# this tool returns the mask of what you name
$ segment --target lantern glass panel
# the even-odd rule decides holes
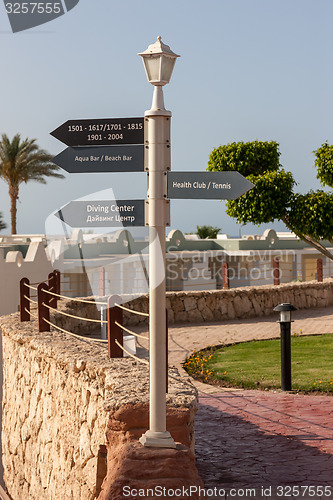
[[[161,80],[168,83],[170,80],[173,70],[175,64],[176,58],[164,55],[162,56],[161,71]]]
[[[160,63],[161,65],[160,59],[161,59],[160,55],[156,55],[158,56],[151,56],[147,58],[144,58],[144,63],[147,75],[149,82],[154,81],[158,81],[161,79],[160,74]]]

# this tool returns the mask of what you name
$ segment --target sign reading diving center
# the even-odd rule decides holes
[[[249,181],[237,171],[227,171],[223,172],[168,172],[167,184],[167,197],[171,199],[224,199],[228,200],[235,199],[254,187],[254,184]]]
[[[144,208],[145,200],[117,200],[113,201],[103,200],[99,201],[71,201],[55,214],[58,218],[67,224],[72,227],[114,227],[141,226],[145,226]]]

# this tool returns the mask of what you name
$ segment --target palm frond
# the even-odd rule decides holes
[[[40,149],[35,139],[31,139],[27,138],[22,140],[20,134],[16,134],[11,141],[6,134],[2,134],[0,141],[0,177],[9,185],[10,193],[17,193],[15,196],[11,194],[11,201],[13,208],[10,210],[14,212],[16,218],[16,201],[18,194],[19,184],[31,181],[39,182],[46,185],[46,178],[50,177],[61,178],[65,177],[59,172],[60,168],[52,162],[52,157],[47,151]],[[13,226],[16,228],[16,221],[12,220],[12,233],[14,233]]]

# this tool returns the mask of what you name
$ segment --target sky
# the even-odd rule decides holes
[[[0,84],[0,133],[6,133],[11,139],[17,132],[24,138],[36,138],[39,146],[55,155],[67,147],[51,136],[50,132],[69,119],[140,117],[151,105],[153,87],[147,82],[139,52],[143,51],[160,36],[180,57],[177,61],[170,84],[164,87],[165,106],[172,111],[172,171],[205,171],[212,148],[235,141],[274,140],[280,144],[280,161],[284,168],[293,172],[300,193],[319,188],[312,151],[326,141],[333,143],[332,94],[333,0],[170,0],[166,2],[127,0],[80,0],[77,6],[65,15],[42,26],[19,33],[12,34],[3,2],[0,6],[1,75]],[[45,233],[45,222],[51,214],[70,201],[110,188],[117,199],[145,199],[147,186],[145,173],[67,174],[65,180],[48,180],[47,186],[32,182],[21,186],[18,207],[18,233]],[[195,231],[197,225],[213,225],[232,236],[243,234],[261,234],[268,226],[283,231],[286,226],[278,222],[266,225],[241,227],[225,213],[225,203],[220,201],[171,200],[171,227],[186,232]],[[2,234],[10,232],[9,201],[7,185],[0,180],[0,210],[8,227]]]

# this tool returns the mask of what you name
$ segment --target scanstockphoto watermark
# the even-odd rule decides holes
[[[256,489],[252,488],[237,488],[226,490],[225,489],[216,487],[212,488],[203,488],[199,486],[191,485],[193,486],[184,486],[176,488],[169,488],[158,485],[152,488],[146,488],[136,489],[127,485],[123,487],[123,497],[128,498],[180,498],[184,499],[193,497],[198,498],[218,498],[225,499],[228,497],[233,498],[237,497],[252,498],[256,498]]]
[[[177,246],[171,245],[168,248],[168,253],[174,255],[174,259],[179,258],[186,259],[190,258],[193,260],[197,260],[202,261],[203,258],[206,261],[214,259],[218,262],[223,263],[227,258],[229,263],[237,263],[241,257],[247,262],[251,263],[260,262],[265,262],[270,261],[274,258],[278,258],[282,262],[286,262],[295,259],[296,253],[294,249],[276,249],[272,250],[268,249],[261,250],[237,251],[233,252],[222,250],[190,250],[192,251],[184,250],[179,250]]]
[[[166,274],[168,279],[173,280],[198,280],[203,283],[214,279],[218,282],[223,282],[223,266],[224,262],[228,262],[228,277],[231,282],[249,284],[253,282],[256,283],[260,281],[267,283],[271,282],[278,276],[280,280],[285,279],[290,281],[298,278],[296,258],[296,253],[291,250],[274,252],[270,251],[252,251],[247,255],[229,255],[222,251],[201,251],[191,252],[185,251],[175,252],[175,248],[170,248],[167,257]],[[279,268],[274,270],[273,261],[277,257],[279,261]]]
[[[59,0],[37,1],[27,1],[23,0],[17,1],[13,1],[3,0],[13,33],[15,33],[30,29],[49,22],[63,15],[73,9],[79,2],[79,0]]]
[[[176,488],[169,488],[158,485],[152,488],[146,488],[136,489],[127,485],[123,487],[123,497],[132,499],[139,498],[194,498],[210,498],[214,499],[219,498],[220,500],[250,498],[263,500],[281,498],[282,500],[288,498],[295,498],[307,500],[311,499],[322,500],[325,498],[332,498],[333,491],[331,486],[325,485],[298,485],[292,486],[288,485],[264,486],[253,488],[242,487],[225,489],[216,487],[212,488],[203,488],[199,486],[184,486]]]

